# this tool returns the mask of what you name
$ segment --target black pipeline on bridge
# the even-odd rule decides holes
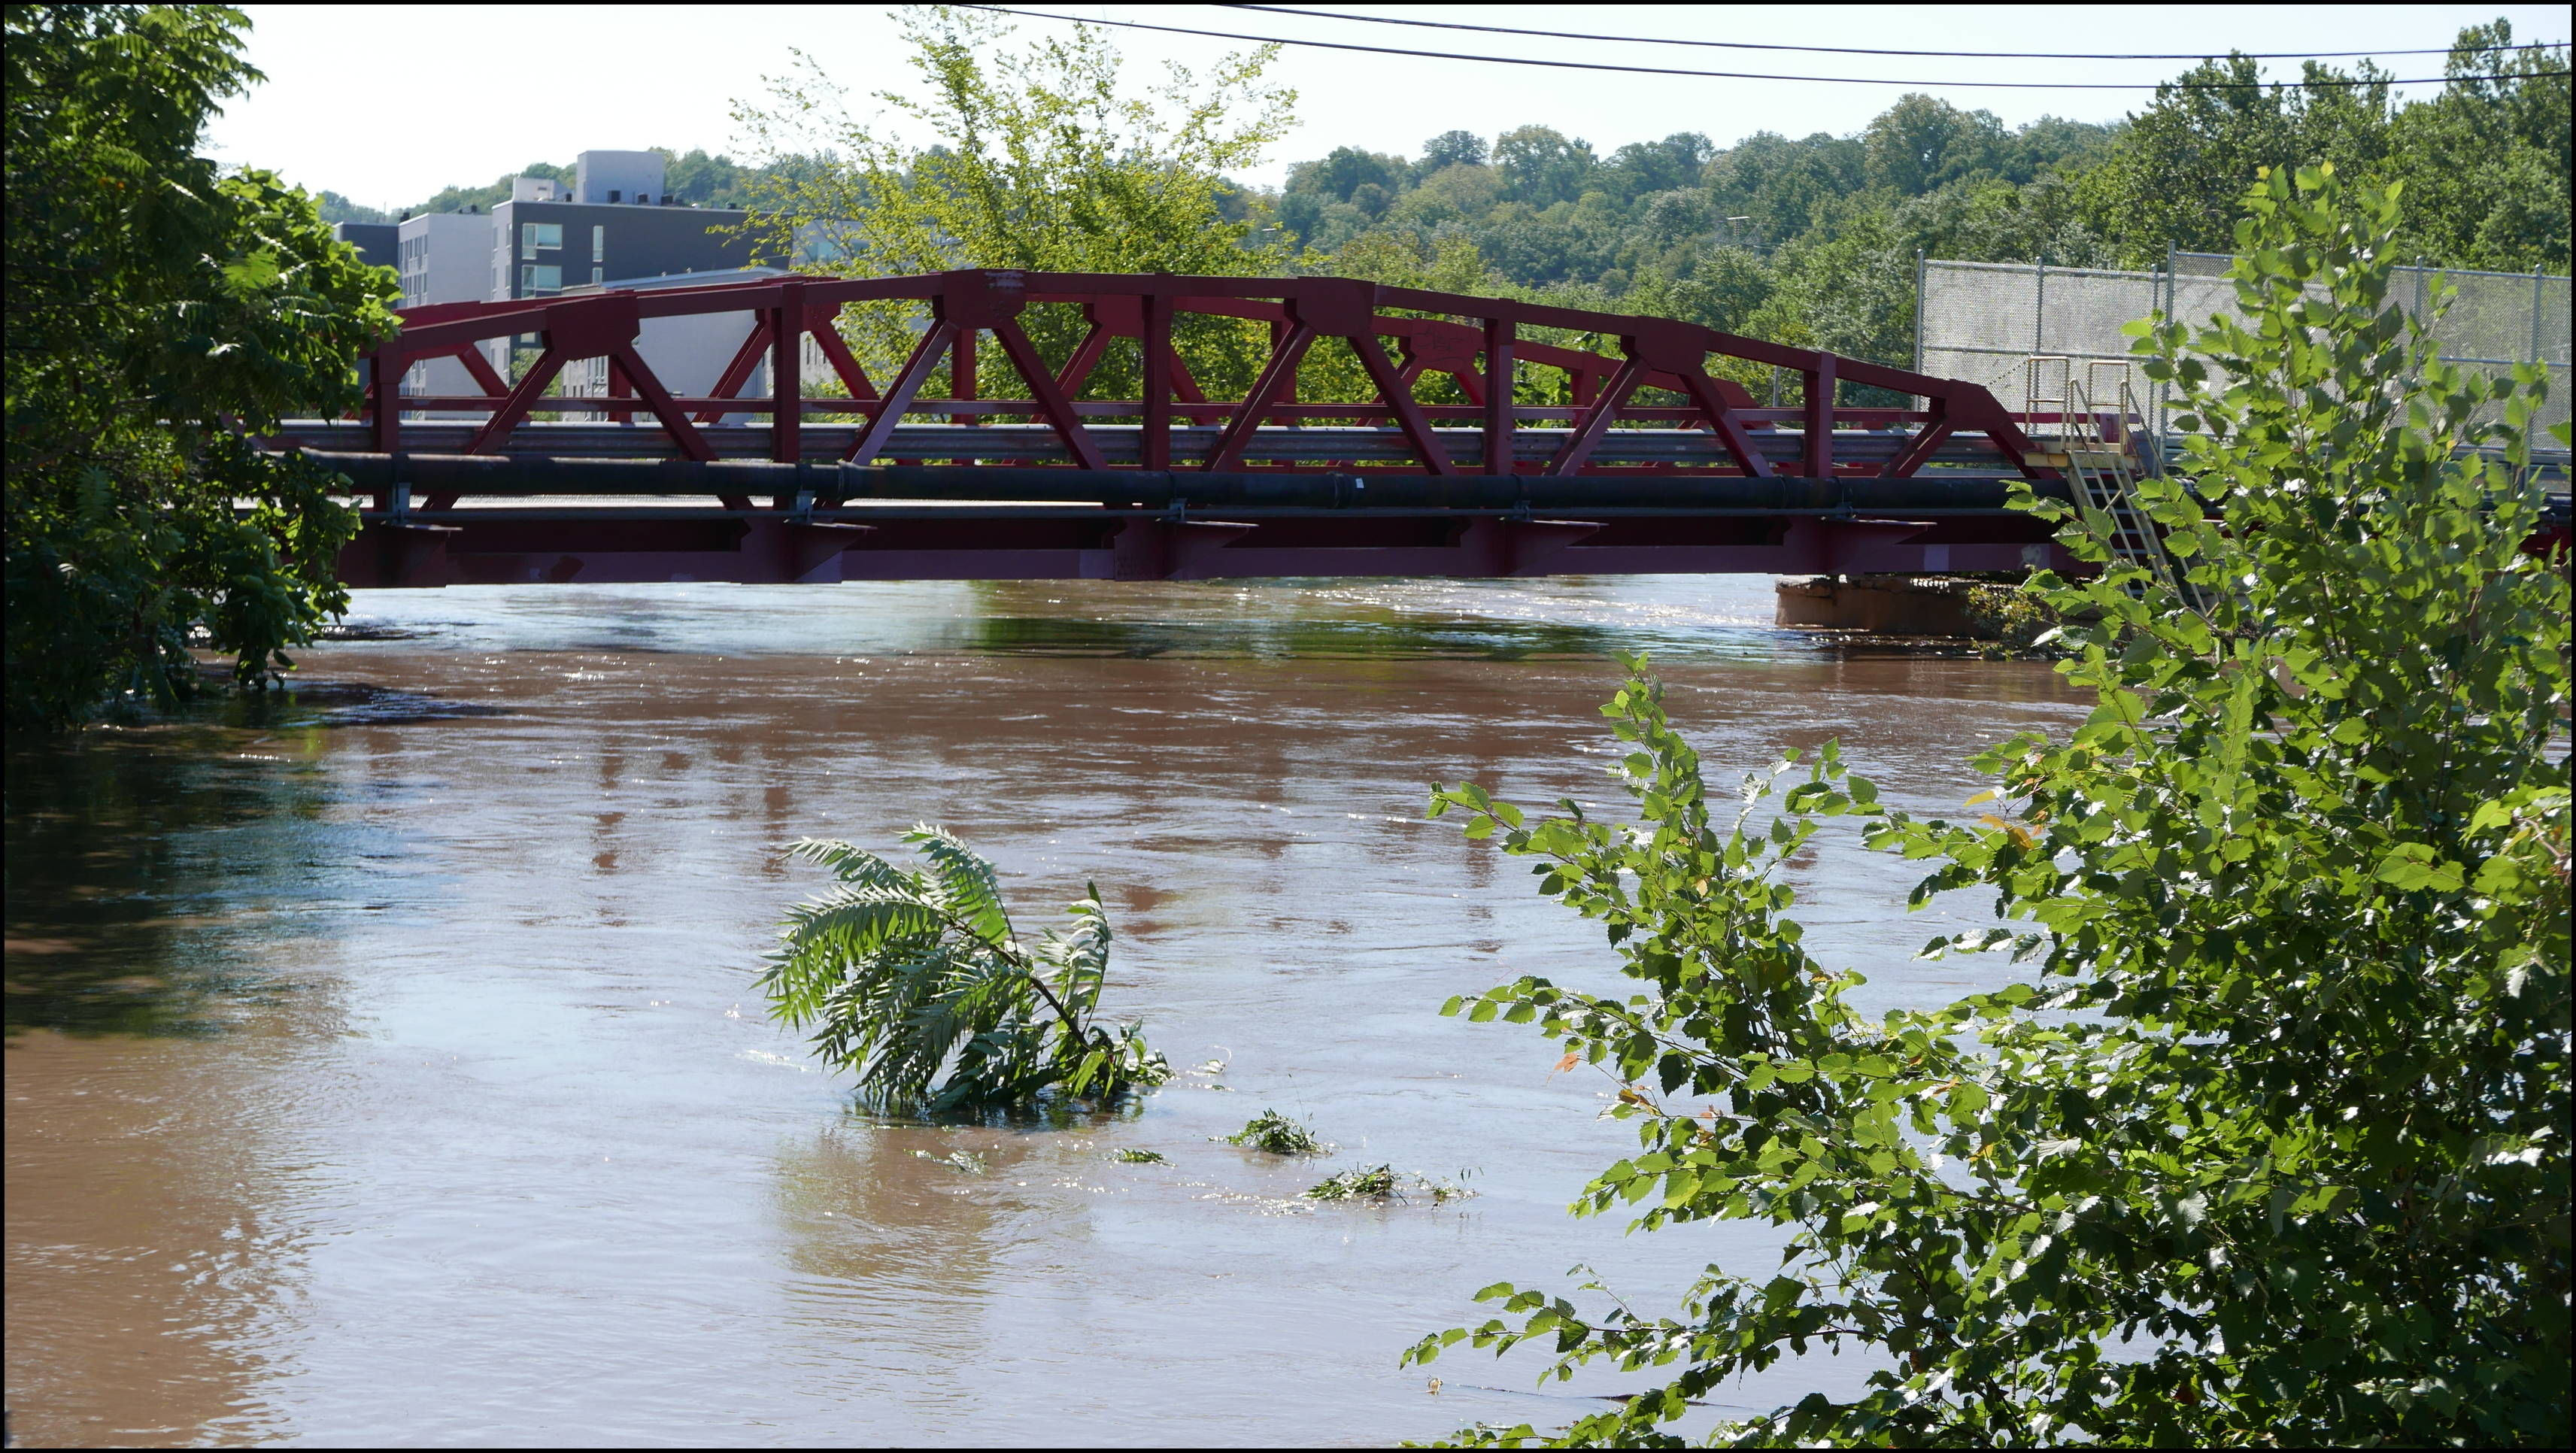
[[[309,460],[347,476],[358,493],[380,493],[403,487],[424,497],[657,496],[688,498],[765,496],[823,510],[845,501],[918,501],[1060,504],[1158,512],[1214,509],[1285,514],[1394,511],[1513,515],[1536,511],[1648,511],[1659,514],[1941,517],[2008,513],[2008,493],[2018,476],[1960,475],[1805,477],[1431,476],[1112,470],[944,465],[936,467],[838,465],[824,460],[799,462],[585,459],[536,456],[388,454],[301,451]],[[2066,498],[2062,481],[2026,481],[2041,497]]]

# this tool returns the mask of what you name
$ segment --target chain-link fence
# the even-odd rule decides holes
[[[2227,255],[2174,252],[2160,271],[2138,272],[1924,259],[1918,265],[1917,372],[1982,383],[2014,412],[2056,409],[2048,377],[2086,376],[2088,364],[2119,364],[2132,359],[2122,326],[2159,310],[2193,324],[2235,309]],[[2570,279],[2560,276],[2403,267],[2393,270],[2392,291],[2418,318],[2427,318],[2445,360],[2499,374],[2525,361],[2543,363],[2550,371],[2551,395],[2539,421],[2544,427],[2569,418]],[[2164,392],[2139,377],[2133,382],[2155,432],[2164,433],[2170,411]],[[2029,358],[2065,358],[2069,364],[2040,370],[2040,395],[2032,398]],[[2444,284],[2456,293],[2440,318],[2430,316]]]

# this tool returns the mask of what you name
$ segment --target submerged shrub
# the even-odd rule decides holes
[[[880,1104],[940,1112],[964,1106],[1027,1102],[1048,1091],[1102,1100],[1165,1082],[1170,1069],[1132,1020],[1104,1026],[1096,1020],[1112,936],[1096,887],[1069,908],[1074,926],[1027,944],[1017,938],[991,865],[944,830],[924,823],[905,835],[927,867],[906,870],[844,842],[807,839],[792,845],[794,855],[831,867],[840,880],[827,894],[791,909],[761,985],[775,1017],[797,1028],[818,1025],[812,1041],[827,1061],[857,1073],[863,1095]]]

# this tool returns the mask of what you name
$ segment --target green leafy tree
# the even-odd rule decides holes
[[[1544,126],[1533,125],[1513,129],[1498,136],[1493,149],[1493,163],[1504,183],[1506,198],[1541,209],[1578,200],[1590,181],[1597,164],[1591,144]]]
[[[2494,382],[2446,365],[2388,288],[2395,194],[2346,189],[2323,167],[2263,179],[2237,232],[2236,319],[2140,324],[2142,354],[2186,399],[2189,455],[2176,480],[2141,486],[2175,568],[2116,560],[2104,518],[2029,501],[2099,573],[2084,583],[2039,579],[2076,652],[2060,669],[2098,704],[2068,740],[2021,736],[1981,756],[1991,810],[1972,823],[1920,819],[1889,806],[1827,746],[1814,766],[1752,777],[1729,825],[1642,666],[1604,710],[1634,750],[1616,771],[1640,809],[1635,826],[1593,820],[1572,803],[1542,820],[1464,784],[1432,799],[1535,863],[1541,891],[1602,922],[1638,994],[1591,996],[1531,978],[1449,1004],[1448,1012],[1531,1023],[1615,1077],[1640,1146],[1585,1187],[1579,1213],[1639,1206],[1641,1228],[1725,1218],[1788,1228],[1783,1268],[1765,1279],[1711,1267],[1666,1317],[1500,1285],[1481,1293],[1509,1315],[1417,1346],[1553,1344],[1559,1376],[1596,1358],[1671,1380],[1548,1439],[1599,1447],[1673,1444],[1667,1425],[1737,1376],[1813,1348],[1866,1347],[1883,1361],[1856,1397],[1819,1394],[1715,1433],[1739,1445],[2566,1445],[2569,1434],[2569,789],[2560,741],[2569,704],[2566,562],[2526,554],[2541,502],[2524,469],[2541,374]],[[1912,896],[1991,890],[2000,926],[1933,941],[1927,956],[2009,947],[2036,979],[1939,1008],[1864,1018],[1801,942],[1787,875],[1832,816],[1932,869]],[[1469,1442],[1531,1441],[1526,1428],[1474,1430]]]
[[[1431,138],[1424,143],[1422,156],[1416,167],[1416,175],[1427,178],[1452,165],[1483,166],[1487,156],[1487,145],[1474,133],[1454,129]]]
[[[2096,267],[2115,261],[2108,244],[2093,231],[2084,214],[2076,186],[2057,174],[2050,174],[2019,185],[1993,177],[1951,185],[1901,204],[1896,210],[1895,227],[1912,249],[1930,257],[1974,261],[2041,261],[2053,266]]]
[[[1898,228],[1895,212],[1882,199],[1872,198],[1842,206],[1839,220],[1776,251],[1769,263],[1773,286],[1761,304],[1745,320],[1742,332],[1772,340],[1900,366],[1911,366],[1915,319],[1915,254]],[[1902,395],[1844,385],[1839,394],[1844,403],[1902,406]],[[1792,380],[1785,385],[1784,401],[1802,395]]]
[[[392,326],[393,276],[332,239],[311,198],[260,170],[226,174],[195,151],[218,102],[261,79],[240,57],[245,18],[227,7],[7,6],[6,477],[7,712],[11,722],[74,722],[113,696],[167,699],[195,682],[190,638],[237,656],[236,677],[252,684],[291,664],[284,654],[346,605],[333,568],[357,521],[332,495],[337,477],[301,460],[261,455],[251,439],[288,416],[336,416],[358,402],[356,358]]]
[[[1437,234],[1467,237],[1467,226],[1490,215],[1501,196],[1500,179],[1489,166],[1458,162],[1426,177],[1422,183],[1401,195],[1391,210],[1391,231],[1410,231],[1416,239],[1428,239]]]
[[[1838,199],[1864,190],[1865,151],[1857,140],[1818,133],[1797,141],[1765,131],[1746,138],[1713,161],[1705,179],[1719,216],[1748,216],[1745,237],[1770,245],[1783,244],[1815,230]]]
[[[1999,118],[1986,111],[1967,112],[1931,96],[1910,93],[1871,122],[1862,135],[1868,183],[1908,197],[1921,195],[1949,182],[2003,170],[2010,147]]]
[[[841,841],[801,840],[790,851],[832,869],[839,881],[826,895],[791,909],[769,968],[759,980],[775,1017],[795,1027],[819,1026],[812,1040],[825,1059],[858,1075],[862,1093],[879,1104],[936,1111],[1027,1102],[1050,1090],[1103,1101],[1168,1079],[1168,1066],[1132,1021],[1105,1026],[1097,1017],[1112,937],[1096,888],[1069,908],[1074,927],[1025,944],[1016,935],[992,866],[942,829],[923,823],[905,835],[926,865],[909,871]]]
[[[2405,180],[2410,200],[2400,250],[2449,265],[2519,271],[2539,266],[2564,275],[2569,266],[2571,96],[2568,49],[2513,49],[2513,29],[2503,20],[2463,30],[2446,66],[2453,80],[2437,98],[2404,109],[2396,119],[2390,143],[2392,172]],[[2468,79],[2493,74],[2503,80]]]
[[[770,257],[825,256],[809,270],[889,275],[971,267],[1113,273],[1272,274],[1285,262],[1284,251],[1245,246],[1259,219],[1228,220],[1225,170],[1254,164],[1288,125],[1294,93],[1262,83],[1275,46],[1221,60],[1203,80],[1176,66],[1151,94],[1133,94],[1121,84],[1121,59],[1102,31],[1089,27],[1015,51],[1005,45],[1010,28],[979,11],[909,6],[902,24],[927,96],[887,92],[877,97],[931,140],[919,145],[850,117],[839,88],[801,51],[802,72],[775,83],[770,105],[739,104],[735,114],[765,156],[807,156],[809,166],[771,175],[753,229]],[[1267,335],[1232,320],[1190,318],[1175,333],[1185,362],[1209,389],[1249,387]],[[871,371],[894,369],[911,350],[917,314],[905,304],[852,308],[843,327]],[[1021,323],[1052,361],[1068,356],[1086,326],[1074,309],[1033,307]],[[1132,343],[1114,349],[1092,375],[1087,397],[1135,397],[1142,364]],[[997,350],[985,356],[988,393],[1008,393],[1014,381]]]
[[[2051,173],[2072,174],[2090,167],[2123,129],[2122,123],[2083,122],[2045,115],[2017,130],[2009,140],[2001,175],[2007,182],[2025,183]]]
[[[1345,146],[1337,148],[1321,160],[1292,166],[1285,191],[1291,194],[1311,192],[1337,201],[1349,201],[1360,187],[1373,184],[1385,189],[1401,187],[1410,169],[1404,159]]]
[[[555,180],[563,183],[567,193],[578,178],[575,164],[554,164],[539,161],[531,163],[486,185],[476,187],[448,186],[410,210],[414,215],[462,212],[470,208],[485,211],[512,198],[515,180],[520,177]]]
[[[1778,286],[1778,278],[1761,257],[1745,247],[1722,247],[1701,258],[1688,278],[1674,290],[1673,303],[1680,316],[1724,331],[1744,333]]]
[[[1654,193],[1643,199],[1636,226],[1645,255],[1669,254],[1676,248],[1694,247],[1707,242],[1718,224],[1705,192],[1692,186]]]
[[[664,186],[666,193],[695,205],[717,208],[736,208],[745,204],[757,184],[755,172],[724,155],[710,155],[701,148],[682,154],[667,148],[657,148],[665,158]]]
[[[2082,178],[2085,213],[2092,230],[2109,240],[2122,267],[2160,266],[2169,246],[2201,251],[2228,250],[2245,180],[2264,167],[2285,168],[2331,161],[2355,178],[2378,174],[2386,157],[2392,114],[2386,75],[2365,62],[2356,77],[2312,61],[2304,64],[2308,81],[2362,80],[2371,84],[2294,87],[2263,83],[2258,63],[2240,53],[2203,63],[2157,91],[2155,100],[2128,125],[2102,162]]]
[[[1595,174],[1597,181],[1620,202],[1627,203],[1660,192],[1694,187],[1715,150],[1708,137],[1696,132],[1674,133],[1659,141],[1632,143],[1619,147]]]
[[[336,191],[323,190],[315,199],[317,214],[325,224],[349,223],[382,224],[396,222],[395,215],[379,209],[358,204]]]

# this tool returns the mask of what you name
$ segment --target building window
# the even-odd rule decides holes
[[[604,262],[604,252],[605,248],[604,237],[605,230],[604,225],[594,225],[591,231],[591,261],[596,264]]]
[[[521,254],[522,259],[533,258],[539,250],[560,250],[562,246],[562,225],[554,223],[522,223]]]
[[[560,266],[524,265],[521,269],[521,284],[523,292],[539,292],[560,291],[562,284],[562,270]]]
[[[595,286],[604,283],[604,268],[594,266],[591,270],[591,283]]]

